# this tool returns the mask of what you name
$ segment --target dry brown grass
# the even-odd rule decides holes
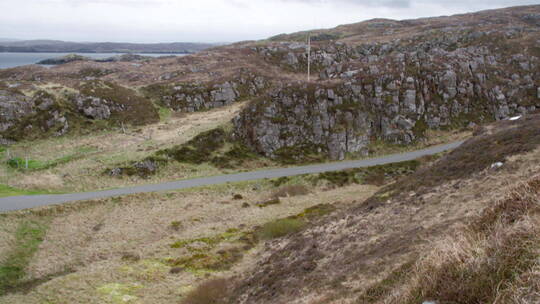
[[[251,270],[238,285],[234,296],[246,303],[273,303],[277,302],[302,303],[302,299],[329,298],[328,303],[384,303],[406,303],[405,288],[412,292],[414,288],[406,284],[412,277],[411,267],[419,256],[424,256],[432,251],[437,240],[447,240],[456,232],[461,233],[463,225],[477,217],[479,212],[507,195],[515,188],[515,182],[528,180],[540,172],[539,148],[530,152],[506,156],[504,166],[498,170],[489,169],[474,173],[467,177],[444,183],[421,192],[404,192],[399,196],[392,196],[382,188],[377,194],[378,202],[375,209],[364,208],[366,204],[360,203],[345,211],[337,212],[315,227],[308,227],[302,232],[272,242],[269,254],[262,258],[257,267]],[[494,272],[489,267],[489,261],[507,261],[507,256],[494,252],[503,252],[503,248],[512,248],[529,243],[518,241],[528,226],[523,225],[491,239],[486,236],[466,238],[470,240],[482,239],[486,247],[482,247],[478,254],[488,251],[493,253],[487,258],[479,258],[477,266],[485,267],[483,273]],[[441,284],[453,278],[445,275],[446,269],[439,272]],[[535,275],[532,270],[522,275],[524,283]],[[527,257],[526,253],[508,250],[509,255]],[[414,299],[413,303],[420,303],[428,298]],[[359,297],[363,293],[370,293],[368,297]],[[433,272],[426,272],[424,278],[429,277]],[[316,266],[305,269],[303,264]],[[529,288],[522,283],[520,290]],[[474,278],[481,278],[481,271]],[[510,269],[517,264],[508,264]],[[517,285],[517,280],[508,286]],[[441,255],[448,251],[443,249]],[[467,288],[461,289],[465,293]]]
[[[29,211],[10,213],[2,218],[6,231],[5,235],[1,234],[3,240],[9,240],[11,233],[6,224],[33,216],[45,216],[53,218],[43,242],[26,269],[26,280],[37,280],[51,276],[51,280],[46,281],[32,289],[28,294],[11,294],[0,298],[0,303],[42,303],[46,301],[54,303],[115,303],[115,295],[134,297],[134,303],[177,303],[200,283],[207,279],[207,275],[228,277],[241,272],[250,265],[263,246],[248,250],[242,259],[232,264],[230,270],[187,269],[171,272],[173,266],[166,262],[170,259],[180,259],[194,254],[184,247],[172,248],[172,244],[186,240],[201,239],[213,240],[216,236],[227,237],[226,231],[238,236],[267,222],[301,213],[308,208],[324,202],[349,201],[371,195],[377,188],[370,186],[330,190],[312,189],[310,194],[283,198],[281,204],[268,206],[264,208],[241,208],[244,202],[254,203],[270,196],[275,189],[269,181],[255,181],[243,183],[191,189],[175,192],[133,195],[120,198],[78,203],[59,207],[49,207]],[[205,254],[231,251],[238,248],[238,244],[226,238]],[[235,194],[242,194],[243,200],[223,202],[224,197],[230,198]],[[190,247],[205,249],[205,242],[194,242]],[[9,242],[0,244],[0,252],[8,252]]]
[[[409,273],[386,292],[387,298],[374,299],[369,302],[400,303],[417,303],[430,300],[439,303],[532,303],[529,299],[537,299],[540,291],[538,284],[530,280],[538,274],[537,269],[540,257],[540,175],[538,175],[510,190],[506,197],[490,205],[480,214],[472,219],[469,225],[435,243],[432,249],[419,260]]]

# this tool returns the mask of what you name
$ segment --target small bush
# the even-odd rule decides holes
[[[289,147],[283,147],[274,152],[275,156],[278,161],[284,164],[297,164],[321,162],[326,158],[323,153],[318,152],[320,147],[310,144],[305,145],[300,145]]]
[[[179,221],[175,221],[171,222],[170,226],[173,230],[177,231],[182,227],[182,223]]]
[[[256,233],[259,238],[265,240],[277,238],[285,236],[289,234],[294,233],[300,231],[304,227],[306,223],[300,219],[287,218],[285,219],[279,219],[272,222],[267,223],[260,227]]]
[[[274,187],[278,187],[289,182],[291,178],[289,177],[281,177],[279,178],[270,180],[270,182]]]
[[[302,195],[305,195],[309,193],[309,191],[307,187],[303,185],[291,185],[287,186],[284,186],[279,189],[273,193],[272,197],[275,198],[286,197],[290,197]]]
[[[259,202],[256,205],[261,208],[267,207],[267,206],[280,204],[281,202],[279,198],[272,198],[270,199],[265,201]]]
[[[307,208],[303,212],[298,215],[299,217],[303,217],[309,220],[312,219],[319,217],[324,216],[333,212],[337,209],[336,208],[335,206],[331,204],[320,204]]]
[[[181,304],[221,304],[225,303],[229,293],[229,280],[222,278],[216,278],[205,282],[200,285],[192,291],[182,300]]]

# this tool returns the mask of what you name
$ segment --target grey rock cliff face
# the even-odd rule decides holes
[[[517,53],[513,54],[502,54],[480,45],[447,50],[436,47],[443,42],[431,41],[414,49],[396,44],[363,46],[352,49],[344,45],[330,45],[315,51],[315,65],[320,65],[322,79],[333,78],[341,79],[338,83],[295,84],[279,87],[263,99],[250,105],[234,121],[236,136],[262,154],[272,157],[304,150],[323,152],[333,159],[343,159],[347,153],[365,153],[367,146],[374,138],[397,144],[409,144],[422,138],[426,129],[465,127],[470,124],[505,119],[513,115],[530,113],[540,109],[540,58]],[[278,56],[284,46],[273,48],[258,48],[259,53],[265,56]],[[298,54],[299,62],[295,67],[289,48],[288,54],[282,63],[302,70],[302,56]]]

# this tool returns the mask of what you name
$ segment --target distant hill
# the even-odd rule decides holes
[[[286,34],[280,34],[269,38],[270,41],[292,41],[301,42],[306,41],[308,34],[311,36],[311,41],[338,41],[350,44],[356,44],[393,41],[400,38],[409,37],[423,33],[433,32],[438,30],[442,31],[451,29],[476,27],[477,29],[484,28],[487,32],[490,27],[499,27],[503,25],[525,27],[530,29],[530,31],[535,31],[540,25],[540,18],[538,14],[538,5],[533,5],[529,6],[518,6],[501,9],[488,10],[472,13],[449,16],[432,17],[409,20],[396,20],[380,18],[368,20],[356,23],[340,25],[336,27],[328,29],[316,29]]]
[[[11,42],[20,41],[20,40],[8,38],[4,38],[0,37],[0,43],[3,42]]]
[[[213,44],[199,43],[187,43],[183,42],[167,43],[144,44],[138,43],[124,43],[106,42],[88,43],[59,41],[57,40],[33,40],[15,41],[3,38],[0,38],[0,52],[59,52],[82,53],[124,53],[128,52],[141,53],[193,53],[214,46]]]

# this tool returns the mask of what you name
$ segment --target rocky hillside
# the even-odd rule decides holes
[[[0,119],[0,144],[6,144],[23,139],[30,139],[48,136],[61,136],[71,131],[88,131],[97,130],[111,126],[119,126],[123,124],[140,125],[159,121],[159,116],[157,110],[149,100],[139,96],[129,89],[109,82],[90,81],[79,86],[77,90],[60,87],[37,90],[28,95],[16,88],[0,84],[0,111],[2,115]]]
[[[237,135],[258,151],[268,156],[296,153],[298,158],[307,152],[324,152],[334,159],[341,159],[348,153],[361,153],[373,138],[406,145],[422,138],[425,129],[458,128],[533,112],[540,108],[540,57],[539,7],[530,7],[481,13],[472,15],[443,18],[439,27],[430,27],[428,31],[408,33],[408,38],[395,34],[412,28],[425,27],[439,19],[397,22],[389,21],[372,21],[348,27],[358,32],[366,28],[368,37],[386,27],[386,36],[397,36],[384,42],[352,43],[352,38],[360,35],[352,33],[337,41],[332,40],[334,30],[317,33],[314,40],[324,40],[316,44],[311,62],[319,81],[290,83],[279,86],[268,95],[252,103],[235,122]],[[279,65],[286,70],[306,72],[307,66],[306,45],[298,42],[280,42],[254,48],[267,61]],[[271,40],[293,40],[301,34],[275,37]]]
[[[264,156],[299,161],[307,154],[315,154],[333,159],[342,159],[349,154],[365,154],[369,143],[380,140],[395,144],[408,144],[423,140],[426,130],[462,128],[537,111],[540,107],[540,6],[527,6],[446,17],[399,21],[378,19],[328,30],[312,31],[312,81],[307,81],[307,46],[303,41],[307,33],[276,36],[266,41],[246,42],[216,48],[190,56],[151,59],[141,58],[132,61],[98,62],[81,60],[48,68],[29,66],[0,71],[0,81],[23,92],[18,101],[4,89],[3,94],[12,108],[20,107],[19,116],[25,116],[25,109],[40,110],[24,102],[41,89],[59,87],[77,91],[95,81],[126,88],[124,93],[138,96],[127,100],[182,112],[200,111],[249,100],[249,104],[234,121],[234,138]],[[87,118],[101,120],[108,116],[89,114],[100,112],[101,106],[97,104],[85,110],[86,105],[68,98],[65,103],[74,105],[74,110]],[[131,111],[139,106],[119,107],[120,101],[105,99],[112,112]],[[0,118],[3,125],[13,125],[21,119],[11,115]],[[4,132],[1,136],[21,140],[17,135],[8,135]],[[145,124],[153,119],[143,119],[136,122]],[[89,92],[74,94],[93,96]]]

